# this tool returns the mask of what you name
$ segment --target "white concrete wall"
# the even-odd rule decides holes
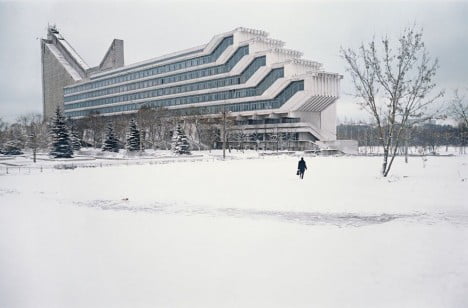
[[[102,70],[112,69],[122,67],[124,66],[124,51],[123,44],[124,44],[123,40],[114,39],[102,60],[99,66],[99,69]]]
[[[321,114],[321,131],[324,138],[324,140],[336,140],[336,102],[329,106],[319,114]]]
[[[315,127],[317,128],[321,128],[321,119],[320,112],[309,112],[297,111],[293,111],[288,114],[288,116],[293,117],[297,117],[301,119],[301,122],[305,122],[310,123]]]
[[[43,115],[44,119],[48,119],[54,115],[55,110],[59,105],[63,109],[63,87],[74,83],[75,81],[54,55],[44,43],[41,43],[42,63],[42,72],[43,94]]]

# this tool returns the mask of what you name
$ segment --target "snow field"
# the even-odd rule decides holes
[[[285,156],[260,159],[205,162],[184,162],[161,165],[128,166],[67,170],[48,170],[41,174],[1,176],[0,184],[0,307],[364,307],[465,307],[468,301],[468,207],[466,200],[468,167],[466,157],[430,157],[423,168],[421,159],[411,158],[409,166],[397,161],[392,178],[384,179],[377,175],[381,157],[305,157],[308,167],[303,182],[294,174],[298,158]]]

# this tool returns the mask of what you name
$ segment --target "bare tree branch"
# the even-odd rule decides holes
[[[431,96],[431,92],[437,86],[433,80],[439,67],[437,59],[433,60],[429,57],[422,39],[422,30],[417,30],[415,26],[405,29],[398,39],[397,48],[392,48],[392,44],[388,37],[382,38],[381,45],[377,45],[375,38],[368,44],[361,44],[357,52],[350,48],[346,49],[341,48],[341,54],[347,64],[347,71],[350,75],[356,92],[355,95],[361,99],[360,103],[363,108],[371,114],[378,130],[380,143],[384,151],[384,160],[382,166],[382,176],[388,176],[402,138],[410,127],[433,118],[440,114],[440,110],[428,111],[444,94],[443,90]]]

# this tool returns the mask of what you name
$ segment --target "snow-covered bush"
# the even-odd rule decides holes
[[[10,140],[5,143],[3,147],[0,151],[1,154],[8,155],[19,155],[23,154],[20,142],[14,140]]]
[[[177,154],[191,154],[190,150],[190,146],[187,138],[184,131],[180,125],[177,125],[177,127],[173,135],[171,147],[173,152]]]
[[[131,119],[129,125],[129,130],[127,135],[127,139],[126,148],[129,151],[139,151],[140,149],[140,132],[134,119]]]

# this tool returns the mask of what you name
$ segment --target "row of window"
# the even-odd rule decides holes
[[[239,89],[235,89],[204,94],[193,95],[173,98],[163,99],[150,102],[158,107],[164,107],[176,105],[197,103],[238,98],[261,95],[268,88],[278,79],[284,76],[284,68],[276,68],[269,72],[269,74],[261,81],[257,87]],[[148,91],[132,94],[128,94],[110,98],[100,99],[78,103],[65,105],[65,110],[103,105],[134,100],[156,97],[170,94],[167,92],[172,88],[165,88],[156,90]],[[263,62],[260,61],[258,65],[259,65]]]
[[[168,84],[180,81],[208,76],[222,73],[230,71],[239,61],[242,58],[248,53],[248,46],[237,49],[236,53],[225,64],[207,69],[203,69],[187,73],[183,73],[175,75],[152,79],[153,80],[142,81],[126,85],[76,95],[64,98],[65,103],[80,99],[84,99],[89,97],[93,97],[135,90],[137,89],[151,87],[164,84]],[[168,92],[174,93],[178,93],[210,88],[208,85],[211,81],[195,83],[200,85],[190,84],[176,87],[168,88],[167,89],[174,89]],[[227,85],[232,85],[237,78],[232,77],[232,79],[224,78],[226,80],[221,82]],[[97,104],[95,102],[100,100],[87,101],[87,106],[92,106]],[[109,103],[114,98],[107,98],[111,100],[104,103]],[[265,58],[261,62],[266,63]],[[73,104],[73,106],[79,106],[78,104]],[[77,107],[68,107],[71,108],[79,108]]]
[[[144,63],[141,63],[137,65],[133,65],[130,67],[125,67],[117,71],[114,71],[100,72],[99,75],[94,75],[89,78],[92,80],[99,79],[108,76],[120,74],[125,71],[131,70],[135,70],[136,68],[145,67],[149,65],[154,65],[158,63],[165,62],[175,59],[202,52],[205,48],[200,48],[202,49],[195,50],[169,57],[165,57],[162,59]]]
[[[266,140],[269,141],[277,141],[279,137],[279,140],[287,141],[287,140],[291,141],[295,141],[299,140],[299,133],[295,133],[281,132],[283,133],[276,134],[266,133],[268,134],[262,133],[255,133],[250,136],[250,141],[262,142]]]
[[[300,91],[304,90],[304,84],[303,80],[292,82],[278,95],[273,99],[261,101],[236,104],[220,105],[214,106],[210,106],[200,109],[201,113],[206,114],[214,114],[219,113],[223,111],[240,112],[245,111],[252,111],[268,109],[276,109],[280,107],[296,93]]]
[[[296,123],[300,122],[300,118],[267,118],[265,119],[249,119],[237,121],[236,122],[237,125],[258,125],[271,124],[292,123]]]
[[[232,104],[210,106],[197,108],[201,114],[214,114],[219,113],[222,111],[230,111],[235,112],[250,111],[268,109],[276,109],[280,107],[296,93],[300,91],[304,90],[304,81],[302,80],[292,82],[279,94],[273,99],[260,101]],[[91,110],[73,111],[65,112],[65,116],[75,117],[86,116],[92,112],[98,112],[101,114],[131,111],[135,111],[145,105],[152,107],[161,107],[155,102],[149,102],[151,103],[139,104],[129,104],[117,106],[99,108]],[[194,108],[183,109],[177,110],[178,113],[183,114],[191,111]]]
[[[251,133],[247,132],[239,132],[234,129],[234,132],[228,141],[231,144],[239,143],[244,142],[255,142],[259,144],[261,142],[268,141],[272,142],[281,141],[295,141],[299,140],[299,133],[295,132],[294,133],[290,132],[267,133],[261,132],[255,132]],[[222,142],[219,139],[215,142]]]
[[[235,77],[231,77],[184,85],[139,92],[140,93],[126,94],[105,98],[98,99],[76,103],[67,104],[64,106],[66,110],[110,104],[128,101],[176,94],[212,88],[222,87],[244,83],[261,67],[265,65],[265,58],[261,57],[252,62],[246,70],[240,75]],[[180,102],[175,103],[179,104]]]
[[[160,74],[182,69],[215,62],[218,58],[229,46],[233,44],[233,37],[229,36],[222,40],[211,54],[177,62],[137,71],[114,77],[108,78],[102,80],[89,82],[87,83],[64,89],[64,94],[70,94],[109,85],[142,78],[148,77],[153,75]]]

